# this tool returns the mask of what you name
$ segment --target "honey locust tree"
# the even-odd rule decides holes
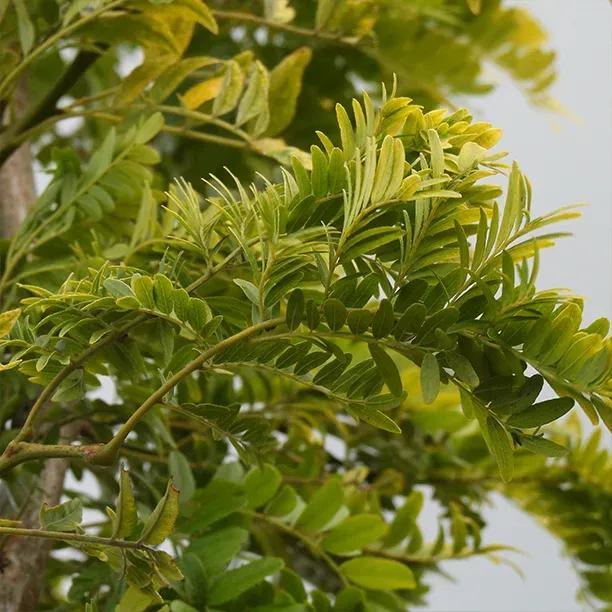
[[[505,561],[512,548],[487,541],[482,509],[495,491],[517,503],[563,541],[581,578],[581,598],[599,607],[612,601],[612,460],[601,441],[603,426],[583,437],[575,405],[596,425],[612,426],[611,352],[606,319],[582,322],[582,301],[571,293],[537,287],[539,252],[565,234],[554,225],[578,216],[572,207],[534,216],[530,182],[496,147],[501,132],[452,104],[459,95],[487,93],[484,71],[495,65],[518,82],[534,103],[547,105],[554,58],[538,25],[526,12],[493,0],[372,0],[229,2],[117,0],[13,1],[0,3],[2,130],[0,134],[0,351],[0,473],[0,610],[124,610],[265,610],[404,610],[427,599],[429,578],[449,561],[482,555]],[[438,532],[424,531],[422,517],[435,513]],[[48,178],[35,196],[32,168]]]

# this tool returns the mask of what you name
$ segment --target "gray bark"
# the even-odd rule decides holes
[[[52,545],[52,541],[35,538],[12,537],[5,541],[2,551],[5,568],[0,577],[0,612],[32,612],[36,610],[42,584],[42,577]],[[29,497],[24,511],[21,517],[24,526],[31,528],[39,528],[38,514],[42,504],[56,505],[60,500],[68,461],[63,459],[48,460],[39,478],[38,486]]]
[[[15,233],[25,216],[27,208],[34,199],[35,193],[32,165],[32,156],[29,143],[25,142],[6,161],[0,169],[0,238],[9,238]],[[26,86],[22,85],[15,91],[13,108],[7,110],[7,115],[4,119],[4,123],[9,124],[19,118],[19,110],[23,111],[27,102]]]

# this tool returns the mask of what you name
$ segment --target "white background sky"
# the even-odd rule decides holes
[[[533,109],[513,84],[505,82],[490,96],[467,102],[476,117],[492,122],[505,130],[502,145],[530,178],[534,189],[533,206],[536,215],[561,206],[578,202],[588,202],[582,219],[565,224],[576,235],[560,242],[552,251],[544,252],[539,287],[568,287],[585,298],[585,315],[587,320],[611,314],[612,294],[612,187],[610,173],[612,166],[611,141],[612,62],[611,7],[608,0],[514,0],[513,4],[525,7],[538,17],[550,35],[551,46],[558,51],[559,78],[553,89],[554,97],[579,118],[572,120]],[[529,556],[515,558],[526,575],[525,581],[508,568],[480,559],[447,564],[446,568],[457,581],[451,582],[441,577],[434,580],[427,610],[438,612],[574,612],[582,609],[575,599],[578,582],[568,559],[563,557],[560,545],[531,519],[499,497],[487,514],[489,526],[485,532],[485,541],[510,544],[523,549]]]

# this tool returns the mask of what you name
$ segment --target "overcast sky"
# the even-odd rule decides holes
[[[503,148],[509,151],[532,181],[534,190],[533,205],[536,213],[540,214],[561,206],[578,202],[588,202],[582,218],[567,227],[576,236],[564,240],[551,251],[544,252],[539,287],[568,287],[585,298],[585,315],[587,320],[611,314],[612,294],[612,187],[610,173],[612,166],[611,141],[612,62],[611,9],[608,0],[515,0],[514,4],[524,6],[539,18],[549,33],[552,47],[559,52],[559,77],[552,93],[579,121],[556,117],[530,107],[514,85],[504,82],[492,95],[468,102],[476,117],[490,121],[504,130]],[[528,552],[528,557],[514,557],[527,576],[524,581],[510,569],[481,559],[447,564],[446,569],[457,579],[454,583],[441,578],[435,579],[427,610],[438,612],[570,612],[582,610],[575,598],[578,582],[568,560],[563,557],[559,544],[531,519],[498,497],[495,507],[486,512],[490,526],[485,532],[484,541],[512,544]]]

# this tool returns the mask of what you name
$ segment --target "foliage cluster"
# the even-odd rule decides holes
[[[502,133],[460,108],[430,108],[458,93],[484,93],[483,67],[491,61],[515,78],[539,104],[555,74],[542,30],[527,13],[495,1],[266,0],[260,14],[242,2],[116,0],[13,3],[0,3],[0,40],[6,72],[0,80],[0,101],[11,120],[0,134],[0,160],[27,141],[51,178],[17,232],[2,243],[0,266],[0,400],[3,500],[0,535],[49,538],[72,553],[50,557],[41,583],[40,610],[278,610],[399,611],[426,600],[429,577],[447,561],[481,555],[506,562],[512,547],[486,542],[482,509],[494,490],[516,501],[565,543],[582,579],[583,598],[612,603],[612,459],[600,441],[602,428],[584,442],[575,413],[558,423],[577,404],[592,422],[612,429],[612,350],[607,319],[583,322],[581,299],[566,291],[537,288],[539,253],[567,233],[551,226],[577,217],[574,207],[534,216],[531,185],[517,165],[493,150]],[[19,517],[41,479],[42,464],[64,457],[74,477],[95,479],[91,490],[65,491],[67,502],[40,509],[40,525],[24,525]],[[16,92],[26,74],[32,90],[26,113],[15,113]],[[116,63],[139,48],[143,61],[123,79]],[[438,511],[437,533],[426,533],[422,518]],[[62,120],[82,118],[75,132],[65,135]],[[170,176],[205,176],[198,184]]]

